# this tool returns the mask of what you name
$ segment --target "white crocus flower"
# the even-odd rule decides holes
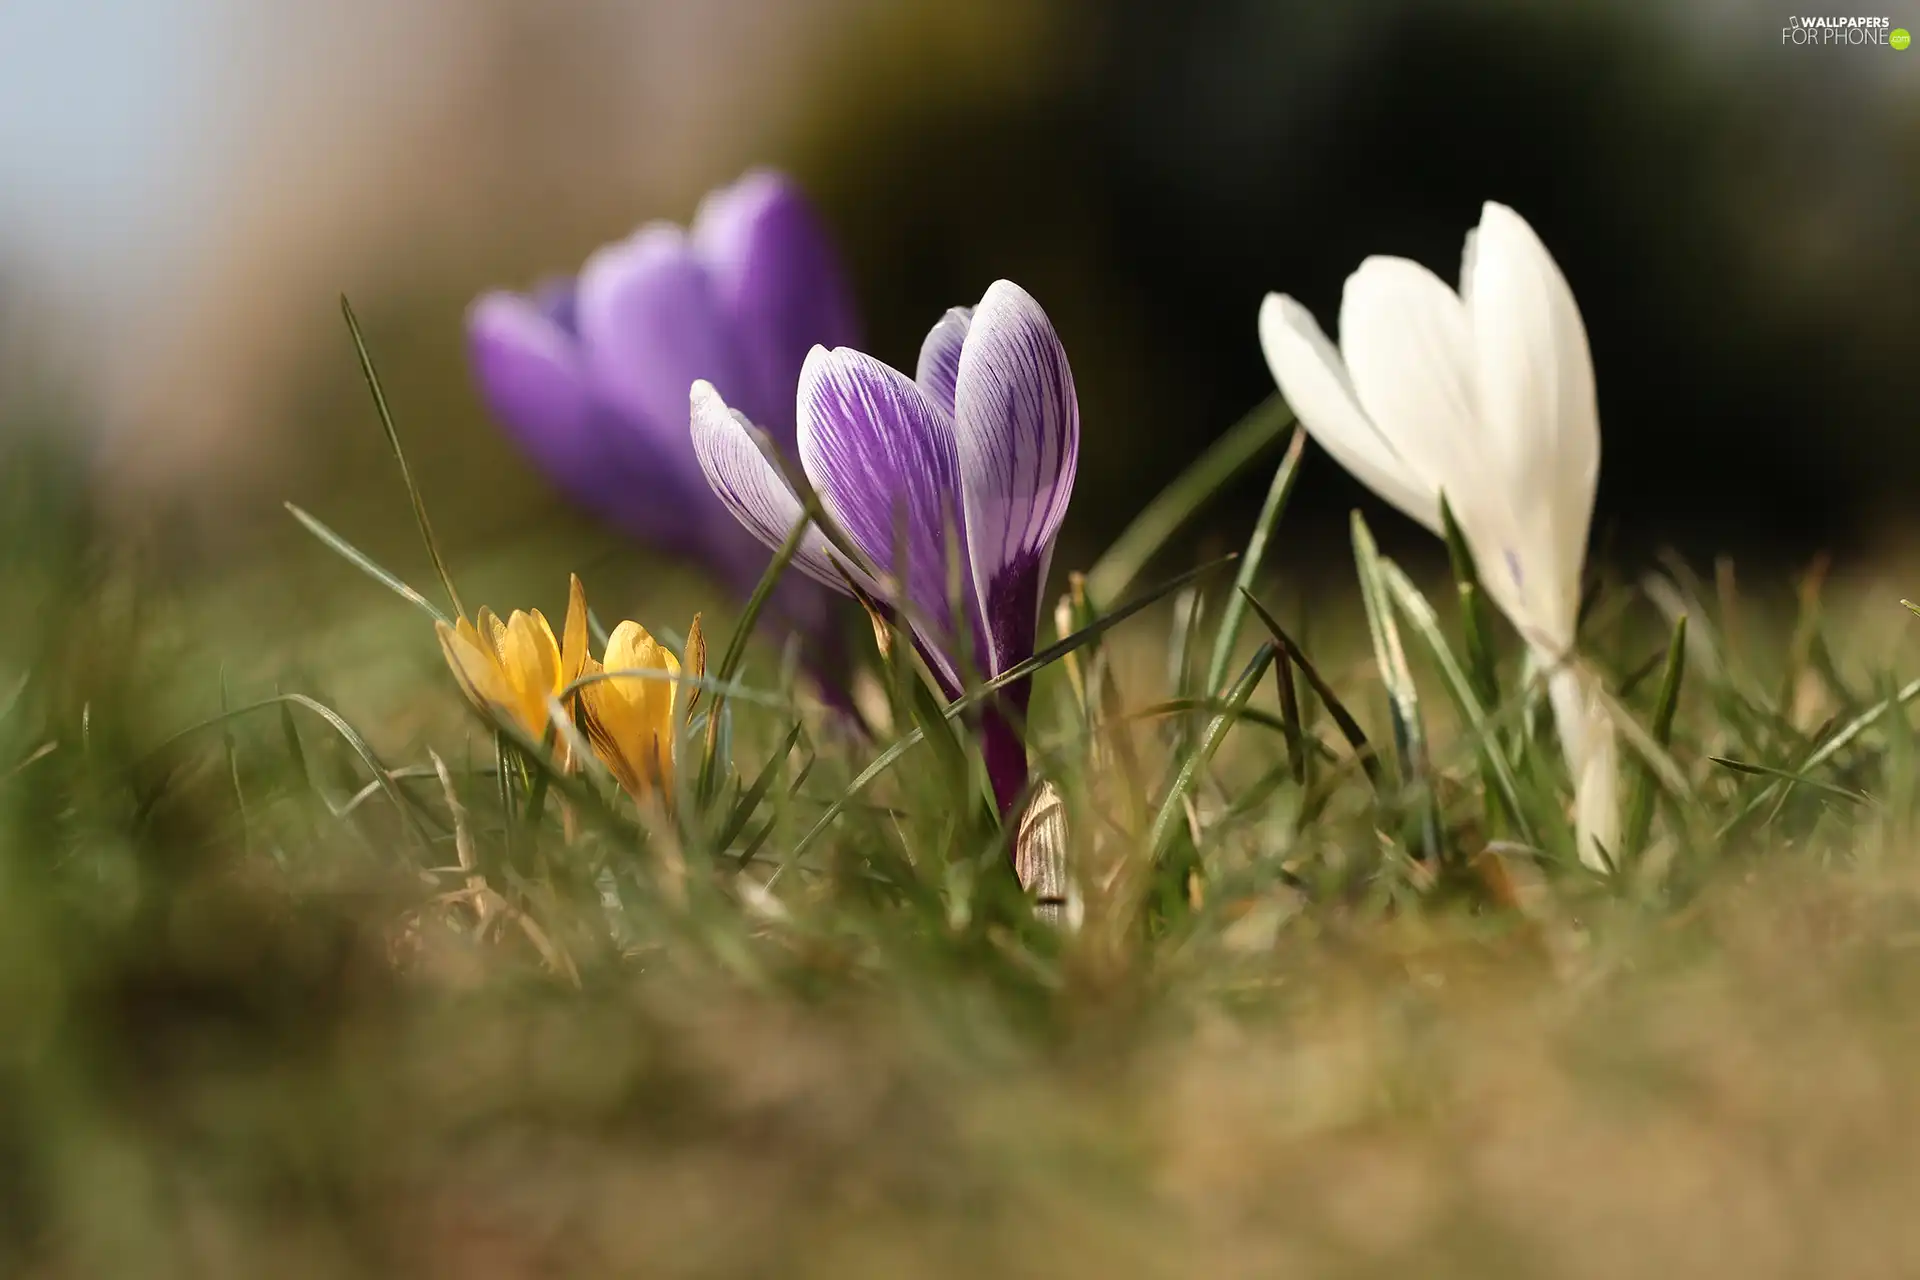
[[[1511,209],[1488,202],[1477,230],[1468,234],[1457,294],[1429,270],[1405,258],[1369,257],[1345,283],[1338,352],[1306,310],[1288,296],[1268,295],[1260,315],[1261,343],[1279,387],[1307,430],[1326,451],[1375,492],[1438,534],[1443,492],[1477,561],[1487,590],[1549,673],[1549,694],[1575,786],[1579,851],[1588,865],[1604,866],[1598,849],[1618,850],[1618,749],[1597,678],[1572,660],[1582,571],[1598,473],[1599,435],[1592,362],[1580,313],[1562,273],[1528,224]]]

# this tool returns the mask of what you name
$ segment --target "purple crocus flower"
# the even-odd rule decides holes
[[[548,284],[531,296],[493,291],[474,302],[467,319],[470,356],[478,383],[493,414],[524,451],[568,497],[614,526],[661,551],[694,560],[744,596],[765,566],[765,555],[713,497],[701,475],[684,423],[689,387],[698,379],[717,387],[790,449],[795,445],[794,403],[802,364],[812,346],[857,341],[858,323],[849,287],[832,243],[796,185],[779,174],[760,170],[706,196],[690,230],[657,222],[592,255],[576,279]],[[836,662],[825,595],[803,587],[781,593],[779,613],[805,636],[804,654],[817,671]]]
[[[948,529],[955,532],[972,668],[991,678],[1032,656],[1041,596],[1056,536],[1070,499],[1077,464],[1079,416],[1071,369],[1055,331],[1035,299],[1010,281],[989,287],[978,308],[953,308],[927,334],[913,379],[854,349],[814,347],[800,374],[797,405],[799,461],[825,508],[860,553],[899,584],[890,590],[844,560],[817,529],[810,530],[794,562],[814,579],[844,591],[843,571],[883,602],[904,612],[932,672],[949,698],[961,693],[964,668],[957,654],[962,629],[948,592]],[[769,546],[780,546],[802,515],[802,505],[754,441],[750,414],[728,403],[717,386],[701,381],[691,394],[693,447],[714,491],[748,529]],[[982,721],[982,745],[992,785],[1004,813],[1026,782],[1025,746],[1015,725],[1024,720],[1030,688],[1022,681],[1003,693],[1005,715],[991,709]]]

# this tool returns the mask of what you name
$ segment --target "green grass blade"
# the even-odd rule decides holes
[[[978,793],[984,800],[985,769],[970,773],[971,757],[956,724],[944,716],[938,685],[915,641],[908,620],[899,609],[888,608],[873,598],[848,574],[845,579],[848,588],[867,613],[876,637],[887,635],[887,644],[879,651],[882,665],[887,674],[891,713],[894,725],[914,724],[935,754],[937,765],[951,784],[954,794]],[[963,679],[973,678],[963,671]]]
[[[1444,493],[1440,495],[1440,515],[1460,609],[1466,658],[1465,667],[1483,709],[1502,706],[1493,636],[1493,622],[1486,593],[1473,553]],[[1501,821],[1504,810],[1499,801],[1496,778],[1486,778],[1484,814],[1488,836],[1496,839],[1502,832]],[[1492,767],[1483,756],[1483,772]]]
[[[1677,803],[1693,804],[1695,796],[1685,772],[1664,745],[1656,741],[1644,726],[1603,686],[1599,691],[1600,704],[1616,732],[1617,740],[1630,748],[1650,774]]]
[[[1779,772],[1777,781],[1754,795],[1721,829],[1718,838],[1723,839],[1777,795],[1782,797],[1795,781],[1808,776],[1848,746],[1890,710],[1904,706],[1920,696],[1920,678],[1903,685],[1892,697],[1882,699],[1848,722],[1808,755],[1796,769]]]
[[[812,522],[811,517],[803,514],[773,556],[749,598],[729,639],[728,645],[714,673],[721,680],[729,680],[743,660],[759,616],[800,547]]]
[[[18,706],[31,680],[31,672],[24,672],[13,683],[4,695],[0,695],[0,725],[4,725]]]
[[[1384,794],[1386,784],[1381,775],[1379,760],[1364,731],[1327,682],[1270,612],[1250,593],[1245,593],[1252,609],[1289,660],[1297,667],[1336,724],[1354,752],[1355,756],[1377,793]]]
[[[287,749],[289,758],[301,791],[310,793],[316,790],[310,771],[304,748],[289,704],[282,703],[279,710],[279,718],[282,737]]]
[[[1223,707],[1209,722],[1198,743],[1188,751],[1151,824],[1148,845],[1150,863],[1159,864],[1180,829],[1185,803],[1200,773],[1212,759],[1246,703],[1273,662],[1277,651],[1275,644],[1269,642],[1262,645],[1226,695]]]
[[[1233,561],[1231,555],[1186,572],[1073,633],[949,704],[943,714],[950,721],[980,703],[1000,688],[1031,675],[1087,645],[1122,622],[1197,579]],[[783,860],[774,878],[786,867],[796,862],[855,800],[863,790],[924,738],[924,731],[917,728],[878,755],[832,803]]]
[[[1219,693],[1227,679],[1234,651],[1244,626],[1246,611],[1245,593],[1253,588],[1275,529],[1287,506],[1297,479],[1307,437],[1303,429],[1296,428],[1292,440],[1275,474],[1242,556],[1233,591],[1229,593],[1211,655],[1205,687],[1208,692]]]
[[[1789,784],[1799,785],[1856,805],[1872,806],[1876,804],[1873,798],[1862,792],[1843,787],[1799,772],[1775,768],[1771,766],[1741,761],[1719,756],[1708,756],[1713,763],[1743,774],[1774,778]]]
[[[800,547],[813,520],[811,512],[804,512],[774,555],[749,598],[714,674],[723,683],[729,682],[742,661],[760,615]],[[719,727],[726,694],[716,691],[708,715],[708,728],[698,777],[696,794],[704,800],[711,797],[715,781],[714,770],[719,742]]]
[[[1290,773],[1294,781],[1303,788],[1309,785],[1310,754],[1306,751],[1306,735],[1298,691],[1294,681],[1294,664],[1285,649],[1277,649],[1277,674],[1283,731],[1288,744]]]
[[[1259,455],[1293,419],[1293,413],[1276,392],[1242,419],[1148,504],[1099,559],[1088,575],[1088,592],[1096,604],[1116,598],[1124,592],[1171,536],[1227,482]]]
[[[1501,699],[1493,641],[1493,624],[1486,593],[1470,548],[1443,493],[1440,506],[1443,530],[1460,605],[1466,657],[1465,667],[1482,706],[1488,708],[1500,706]]]
[[[225,720],[221,729],[228,774],[234,793],[237,813],[241,828],[241,848],[243,852],[251,852],[253,845],[248,805],[243,784],[237,741],[232,731],[232,720]],[[218,672],[219,708],[224,713],[230,710],[229,691],[224,667]]]
[[[1174,603],[1172,632],[1168,649],[1168,684],[1177,699],[1195,696],[1194,644],[1199,633],[1204,610],[1205,594],[1195,586],[1183,591]],[[1175,760],[1183,757],[1197,727],[1189,717],[1176,721],[1171,755]]]
[[[1222,557],[1184,573],[1117,609],[988,681],[948,708],[947,717],[951,719],[957,709],[976,703],[987,695],[1037,672],[1084,646],[1121,622],[1185,586],[1237,560],[1237,554]]]
[[[1178,696],[1191,696],[1194,692],[1193,648],[1204,613],[1205,595],[1197,588],[1189,588],[1181,593],[1174,606],[1172,631],[1168,648],[1168,683]]]
[[[158,757],[188,737],[212,728],[223,727],[234,718],[273,707],[294,706],[308,710],[328,723],[366,767],[401,815],[404,824],[425,850],[430,848],[430,842],[410,799],[399,786],[392,772],[384,766],[363,735],[333,709],[303,694],[282,692],[264,700],[229,710],[171,734],[147,753],[149,759]]]
[[[1661,683],[1654,707],[1650,732],[1655,742],[1664,748],[1669,747],[1686,663],[1687,616],[1683,614],[1676,622],[1669,642]],[[1651,770],[1643,766],[1637,773],[1632,785],[1621,841],[1620,859],[1623,866],[1642,856],[1649,838],[1658,782]]]
[[[1178,697],[1155,702],[1126,713],[1123,717],[1129,722],[1139,722],[1168,717],[1195,714],[1219,714],[1228,706],[1225,696],[1205,696]],[[1286,737],[1292,730],[1283,716],[1251,708],[1240,708],[1236,714],[1245,723],[1258,726]]]
[[[1361,513],[1354,511],[1351,518],[1352,539],[1362,596],[1378,670],[1388,696],[1402,788],[1419,804],[1419,856],[1437,862],[1440,852],[1439,819],[1418,695],[1397,626],[1391,599],[1383,581],[1382,558]]]
[[[545,775],[545,786],[561,793],[580,815],[591,819],[601,829],[630,847],[641,838],[639,828],[616,813],[595,787],[579,776],[560,770],[547,744],[553,741],[565,741],[583,769],[591,769],[601,778],[610,778],[590,745],[560,710],[560,698],[548,700],[549,724],[541,740],[530,737],[516,724],[503,719],[497,722],[474,707],[469,710],[492,733],[496,748],[496,773],[510,838],[513,831],[512,782],[516,776],[531,787],[537,785],[529,775]]]
[[[388,403],[356,316],[348,299],[342,294],[340,305],[389,447],[393,453],[412,506],[420,532],[431,560],[457,616],[465,616],[465,612],[431,527],[423,498],[411,474]]]
[[[1447,641],[1434,608],[1394,562],[1385,559],[1381,563],[1381,581],[1402,616],[1427,645],[1458,710],[1473,739],[1493,794],[1520,841],[1536,848],[1540,844],[1522,805],[1517,777],[1491,721],[1490,714],[1475,681]]]
[[[747,827],[768,792],[781,764],[785,761],[799,740],[804,725],[796,721],[777,750],[771,754],[752,784],[741,796],[714,846],[716,852],[724,852]],[[750,851],[738,861],[739,869],[744,869],[752,859]]]
[[[303,526],[326,546],[362,572],[418,608],[435,620],[451,624],[451,619],[428,599],[382,567],[320,521],[293,503],[282,504]]]

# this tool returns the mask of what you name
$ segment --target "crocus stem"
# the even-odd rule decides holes
[[[992,790],[1003,819],[1009,817],[1025,790],[1028,779],[1027,753],[1023,737],[1006,716],[996,709],[989,709],[983,714],[980,727],[982,752]]]

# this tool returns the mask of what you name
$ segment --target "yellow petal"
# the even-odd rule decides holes
[[[568,607],[564,621],[561,648],[561,669],[563,683],[570,683],[581,675],[589,659],[588,654],[589,633],[586,603],[583,586],[577,575],[570,575]]]
[[[516,610],[505,625],[500,642],[501,665],[506,681],[514,696],[513,711],[522,728],[537,741],[544,737],[548,723],[547,699],[558,690],[559,653],[550,628],[539,615]]]
[[[619,707],[605,694],[613,682],[601,680],[583,689],[583,700],[588,712],[586,718],[588,742],[595,754],[614,776],[622,787],[637,798],[642,798],[649,792],[647,774],[640,761],[625,748],[625,740],[616,726],[620,724]]]
[[[603,661],[607,670],[648,670],[657,668],[658,644],[647,630],[637,622],[626,620],[619,623],[609,636]]]
[[[549,692],[557,694],[564,683],[564,661],[559,644],[551,627],[539,609],[530,610],[530,624],[541,653],[539,669],[543,677],[550,675],[551,679],[545,686]],[[516,613],[515,618],[526,616]]]
[[[604,660],[607,672],[659,672],[666,679],[619,675],[589,687],[591,715],[596,724],[596,743],[609,767],[636,798],[644,796],[654,781],[670,781],[672,768],[672,721],[678,660],[636,622],[624,621],[610,635]]]
[[[489,608],[482,606],[477,613],[477,632],[498,658],[504,658],[504,647],[505,627],[497,615]]]
[[[701,615],[696,613],[688,631],[685,649],[687,671],[696,680],[704,678],[706,671],[706,645],[701,623]],[[690,688],[686,704],[686,715],[691,715],[703,692],[697,684]]]
[[[603,678],[594,680],[582,687],[581,696],[588,739],[596,754],[624,788],[636,796],[644,794],[644,780],[637,772],[622,745],[628,738],[633,717],[625,696],[624,681]],[[603,676],[608,668],[588,657],[582,676]],[[610,643],[608,656],[615,657]]]
[[[490,645],[488,641],[483,640],[475,624],[463,615],[457,621],[455,629],[458,635],[469,643],[484,650],[490,650]]]
[[[658,690],[649,709],[652,728],[652,763],[666,793],[672,795],[675,762],[676,730],[675,706],[679,687],[677,678],[681,672],[681,664],[668,650],[660,649],[664,669],[676,679],[671,683],[654,682]]]
[[[480,644],[471,626],[462,619],[458,629],[436,621],[436,632],[446,660],[466,696],[483,711],[510,706],[512,694],[493,655]]]

